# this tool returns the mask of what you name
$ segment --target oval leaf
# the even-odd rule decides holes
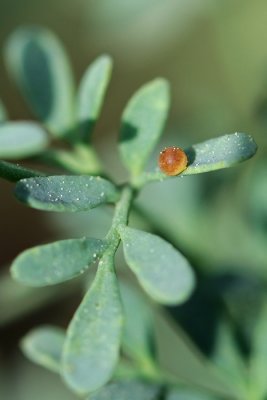
[[[174,247],[164,240],[155,235],[127,227],[121,227],[119,231],[122,239],[125,258],[130,268],[136,275],[140,283],[146,292],[155,300],[163,304],[178,304],[186,300],[190,295],[194,287],[195,280],[193,272],[188,262],[181,253],[177,251]]]
[[[140,381],[122,381],[120,382],[116,382],[109,384],[95,393],[91,394],[88,400],[135,400],[157,400],[160,393],[160,389],[159,385],[154,384]]]
[[[51,211],[57,211],[61,212],[66,211],[85,211],[93,208],[105,203],[115,202],[118,198],[118,191],[112,183],[100,177],[80,176],[51,176],[47,177],[43,177],[24,179],[18,182],[15,188],[15,194],[18,199],[23,202],[34,208]]]
[[[12,182],[16,182],[21,179],[24,179],[32,177],[41,176],[43,175],[43,173],[23,167],[17,164],[13,164],[8,162],[2,161],[0,161],[0,177]]]
[[[148,158],[153,150],[161,135],[168,112],[170,100],[169,87],[168,82],[163,79],[157,79],[145,85],[138,90],[130,100],[123,113],[119,147],[121,157],[124,164],[133,175],[138,175],[142,170]]]
[[[21,343],[21,347],[24,353],[31,361],[52,371],[59,373],[60,371],[60,363],[65,335],[65,333],[62,329],[50,326],[44,326],[33,330],[26,335],[23,339]]]
[[[206,172],[229,167],[252,157],[257,152],[257,145],[251,136],[245,133],[236,133],[222,136],[208,140],[204,142],[197,144],[186,150],[189,160],[189,166],[183,173],[183,175],[188,175]]]
[[[48,127],[55,136],[61,136],[66,133],[73,124],[73,97],[74,89],[73,78],[66,54],[60,42],[50,31],[40,27],[35,27],[31,28],[21,28],[11,35],[7,43],[5,52],[7,68],[11,75],[18,85],[29,104],[35,113]]]
[[[97,389],[106,383],[111,377],[118,360],[122,326],[122,310],[118,286],[113,263],[113,257],[104,256],[100,262],[96,277],[92,286],[87,293],[75,314],[69,326],[63,352],[63,376],[67,384],[74,390],[79,393],[86,393]]]
[[[109,56],[103,55],[95,60],[87,69],[81,81],[78,96],[78,112],[79,134],[85,142],[91,135],[92,131],[101,111],[102,106],[106,90],[111,76],[112,66],[112,61]]]
[[[81,274],[104,252],[106,245],[104,241],[98,239],[88,238],[83,238],[79,239],[71,239],[58,241],[50,244],[34,247],[23,252],[13,261],[11,268],[11,272],[14,279],[30,286],[46,286],[60,283],[73,278]]]
[[[252,137],[244,132],[221,136],[195,145],[185,150],[185,152],[188,158],[188,167],[179,175],[177,177],[202,173],[221,169],[231,167],[252,157],[257,152],[257,145]],[[137,188],[149,182],[157,181],[169,178],[171,177],[160,171],[158,167],[153,171],[144,173],[135,179],[133,183]]]
[[[151,309],[145,301],[141,294],[137,292],[134,288],[125,283],[120,282],[120,289],[125,316],[125,321],[122,340],[122,347],[125,353],[136,360],[140,363],[149,364],[154,354],[155,342],[153,324],[153,314]]]
[[[26,122],[11,122],[5,123],[0,125],[0,157],[6,159],[11,159],[22,158],[31,156],[35,155],[39,153],[47,147],[48,143],[48,137],[45,131],[38,124],[31,122]]]

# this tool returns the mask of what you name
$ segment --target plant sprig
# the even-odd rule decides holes
[[[33,208],[49,211],[72,212],[85,211],[109,202],[116,207],[109,233],[103,239],[85,238],[63,240],[26,250],[15,259],[11,268],[12,275],[17,281],[32,286],[45,286],[61,283],[82,274],[97,261],[98,266],[95,278],[74,315],[64,336],[58,331],[46,330],[34,333],[23,342],[25,353],[36,362],[60,373],[69,387],[77,393],[84,395],[102,387],[111,379],[118,364],[121,344],[126,340],[123,331],[124,315],[120,297],[120,291],[115,271],[114,259],[118,246],[122,240],[126,262],[147,294],[158,303],[166,305],[180,304],[190,296],[195,286],[195,278],[193,270],[186,258],[169,243],[154,234],[134,229],[128,226],[128,219],[135,197],[145,184],[167,178],[160,171],[145,172],[145,166],[161,135],[167,118],[170,101],[169,85],[166,80],[159,78],[145,85],[134,94],[123,111],[119,142],[119,151],[122,163],[129,172],[129,179],[124,185],[120,186],[108,179],[91,142],[93,130],[101,111],[112,68],[112,60],[107,56],[101,56],[87,69],[76,96],[71,71],[65,52],[56,37],[47,30],[40,28],[22,29],[11,36],[6,48],[6,58],[9,71],[35,113],[45,127],[29,122],[8,122],[2,105],[0,112],[0,157],[8,160],[33,157],[44,164],[55,164],[67,172],[63,175],[47,174],[5,161],[0,161],[0,176],[16,183],[15,195],[18,200]],[[186,152],[190,163],[182,176],[211,171],[232,166],[253,156],[258,148],[251,137],[243,132],[212,139],[193,146]],[[144,364],[152,377],[155,372],[155,355],[147,350],[145,363],[139,356],[139,362]],[[127,345],[131,357],[134,353],[134,346],[128,336]],[[53,138],[60,141],[55,148]],[[55,348],[48,345],[55,342]],[[171,179],[178,181],[179,176]]]

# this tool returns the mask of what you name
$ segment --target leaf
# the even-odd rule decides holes
[[[246,160],[252,157],[257,152],[257,145],[251,136],[245,133],[237,133],[226,135],[211,139],[201,143],[194,145],[186,151],[189,158],[189,166],[183,173],[183,175],[188,175],[206,172],[229,167]]]
[[[153,314],[147,303],[141,294],[137,292],[134,288],[123,282],[120,282],[120,289],[125,316],[125,321],[122,340],[122,347],[125,353],[140,363],[147,364],[153,358],[155,343],[153,324]]]
[[[113,256],[110,257],[107,252],[100,261],[96,277],[92,285],[75,314],[69,326],[63,352],[63,376],[67,384],[74,390],[79,393],[83,394],[97,389],[106,383],[111,377],[118,360],[122,328],[122,310],[119,291],[113,265]]]
[[[8,122],[0,125],[0,158],[9,159],[23,158],[35,155],[39,153],[47,147],[48,143],[48,137],[46,133],[41,126],[37,124],[32,122],[27,122],[22,121],[18,122]]]
[[[13,164],[8,162],[2,161],[0,161],[0,177],[1,177],[12,182],[16,182],[19,180],[43,175],[43,173],[30,169],[21,166],[17,164]]]
[[[99,57],[89,66],[84,75],[81,82],[78,94],[78,111],[79,133],[83,141],[87,141],[91,134],[101,111],[102,106],[107,87],[111,76],[112,66],[112,61],[110,57],[105,55]]]
[[[58,136],[64,135],[69,129],[73,127],[73,102],[74,86],[72,74],[65,52],[61,44],[54,34],[48,30],[40,27],[23,27],[11,35],[6,45],[5,57],[7,64],[7,68],[13,78],[19,87],[27,101],[35,113],[47,126],[53,135]]]
[[[194,274],[188,262],[181,253],[170,244],[156,235],[127,227],[122,226],[119,230],[123,244],[124,253],[126,261],[131,269],[136,275],[141,285],[148,294],[155,300],[163,304],[178,304],[184,301],[191,295],[195,282]]]
[[[262,307],[262,308],[257,321],[255,325],[252,340],[252,347],[251,354],[249,362],[249,378],[251,394],[251,397],[257,399],[264,399],[267,395],[267,382],[266,378],[267,358],[267,339],[266,341],[267,333],[267,302]]]
[[[60,364],[64,340],[65,338],[65,333],[62,329],[50,326],[42,326],[34,329],[25,336],[21,342],[21,347],[25,355],[33,362],[50,370],[59,373],[60,371]]]
[[[216,398],[212,396],[205,394],[201,392],[187,389],[171,389],[168,393],[166,397],[166,400],[216,400]]]
[[[257,146],[253,138],[249,135],[245,133],[237,133],[233,134],[221,136],[195,145],[185,150],[188,158],[188,167],[180,174],[175,177],[180,177],[188,175],[192,175],[231,167],[252,157],[257,152]],[[146,172],[133,180],[134,187],[142,187],[145,183],[166,179],[171,177],[161,172],[160,173],[158,166],[153,172]]]
[[[11,267],[11,271],[13,278],[20,282],[30,286],[45,286],[57,284],[73,278],[83,273],[104,251],[106,247],[106,243],[102,240],[84,237],[80,239],[71,239],[58,241],[53,243],[34,247],[23,252],[14,260]]]
[[[140,381],[123,381],[119,382],[116,382],[109,384],[95,393],[92,393],[87,400],[134,400],[157,400],[160,392],[160,387],[157,385]]]
[[[5,120],[6,122],[7,117],[7,113],[5,108],[1,100],[0,101],[0,123],[4,122]]]
[[[17,183],[15,189],[15,195],[21,202],[25,203],[34,208],[50,211],[73,211],[85,211],[93,208],[105,203],[115,202],[118,198],[118,191],[112,183],[100,177],[84,176],[51,176],[47,177],[43,177],[24,179]]]
[[[139,175],[158,141],[162,132],[167,117],[170,100],[169,87],[168,82],[163,79],[157,79],[141,87],[134,95],[127,104],[122,117],[122,124],[120,134],[120,138],[119,149],[122,160],[127,169],[134,175]]]

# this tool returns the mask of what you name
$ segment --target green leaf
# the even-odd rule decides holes
[[[4,122],[5,120],[6,122],[7,117],[7,113],[5,108],[1,100],[0,101],[0,123]]]
[[[21,342],[21,347],[24,353],[31,361],[52,371],[59,373],[60,371],[60,364],[64,340],[65,338],[65,333],[62,329],[50,326],[43,326],[35,329],[30,332],[25,336]]]
[[[125,283],[120,282],[120,289],[125,316],[125,321],[122,340],[122,347],[125,353],[140,363],[147,364],[153,359],[155,343],[153,324],[153,314],[151,309],[141,294],[137,292],[134,288]]]
[[[80,176],[50,176],[48,177],[42,177],[23,179],[16,184],[15,190],[15,194],[18,199],[23,202],[34,208],[51,211],[85,211],[93,208],[105,203],[115,202],[118,198],[118,191],[112,183],[100,177]]]
[[[266,378],[267,358],[267,339],[266,341],[267,333],[267,303],[265,303],[262,308],[257,321],[255,325],[252,340],[252,349],[250,358],[249,363],[249,377],[251,398],[260,399],[264,399],[267,395],[267,382]]]
[[[233,134],[221,136],[195,145],[185,150],[188,158],[188,166],[178,177],[197,174],[216,170],[231,167],[252,157],[257,152],[257,146],[253,138],[249,135],[245,133],[235,133]],[[159,171],[158,167],[152,172],[146,172],[133,180],[133,184],[137,187],[141,187],[149,182],[163,180],[171,177]]]
[[[157,79],[141,87],[133,96],[128,103],[123,113],[120,135],[119,151],[124,164],[133,175],[138,175],[142,170],[150,155],[158,141],[162,132],[167,117],[170,100],[169,87],[168,82],[163,79]]]
[[[69,326],[63,352],[63,376],[67,384],[74,390],[79,393],[83,394],[97,389],[106,383],[111,377],[118,360],[122,328],[122,310],[119,291],[113,263],[113,257],[106,254],[100,261],[96,277],[91,287],[85,296],[80,306],[76,312]]]
[[[119,230],[123,244],[124,253],[126,261],[131,269],[136,275],[141,285],[148,294],[155,300],[163,304],[178,304],[184,301],[191,295],[195,282],[194,274],[188,262],[181,253],[166,241],[155,235],[127,227],[121,227]]]
[[[246,160],[252,157],[257,152],[257,145],[251,136],[245,133],[237,133],[226,135],[211,139],[201,143],[194,145],[186,151],[189,158],[189,166],[183,173],[183,175],[188,175],[206,172],[229,167]]]
[[[116,382],[109,384],[95,393],[91,394],[88,400],[135,400],[157,400],[160,393],[160,387],[154,384],[138,381],[123,381],[119,382]]]
[[[2,161],[0,161],[0,177],[1,177],[12,182],[16,182],[19,180],[33,177],[42,176],[43,174],[44,173],[29,169],[21,166],[17,164],[13,164],[8,162]]]
[[[0,125],[0,158],[9,159],[23,158],[35,155],[39,153],[47,147],[48,143],[48,137],[46,133],[41,126],[37,124],[32,122],[27,122],[22,121],[18,122],[8,122]]]
[[[83,238],[79,239],[71,239],[58,241],[53,243],[34,247],[23,252],[13,261],[11,268],[11,272],[14,279],[30,286],[46,286],[60,283],[73,278],[83,273],[104,251],[106,247],[106,243],[102,240],[90,238]]]
[[[83,141],[87,141],[90,137],[96,122],[100,114],[106,91],[111,76],[112,68],[112,61],[109,56],[103,55],[98,58],[89,66],[84,75],[81,82],[78,94],[78,111],[79,133]]]
[[[173,389],[168,392],[168,393],[166,397],[166,400],[216,400],[216,398],[212,396],[199,392],[199,390],[197,391],[186,389]]]
[[[7,68],[13,78],[21,90],[27,101],[39,119],[43,121],[55,136],[61,136],[68,132],[69,129],[73,127],[74,119],[73,112],[74,86],[72,74],[65,52],[61,44],[51,31],[39,27],[20,28],[10,36],[6,46],[5,56],[7,64]]]

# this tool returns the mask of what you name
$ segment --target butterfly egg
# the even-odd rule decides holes
[[[168,147],[166,148],[160,152],[158,163],[160,168],[162,172],[169,176],[174,176],[179,174],[185,170],[187,166],[188,162],[187,156],[183,150],[177,147]]]

